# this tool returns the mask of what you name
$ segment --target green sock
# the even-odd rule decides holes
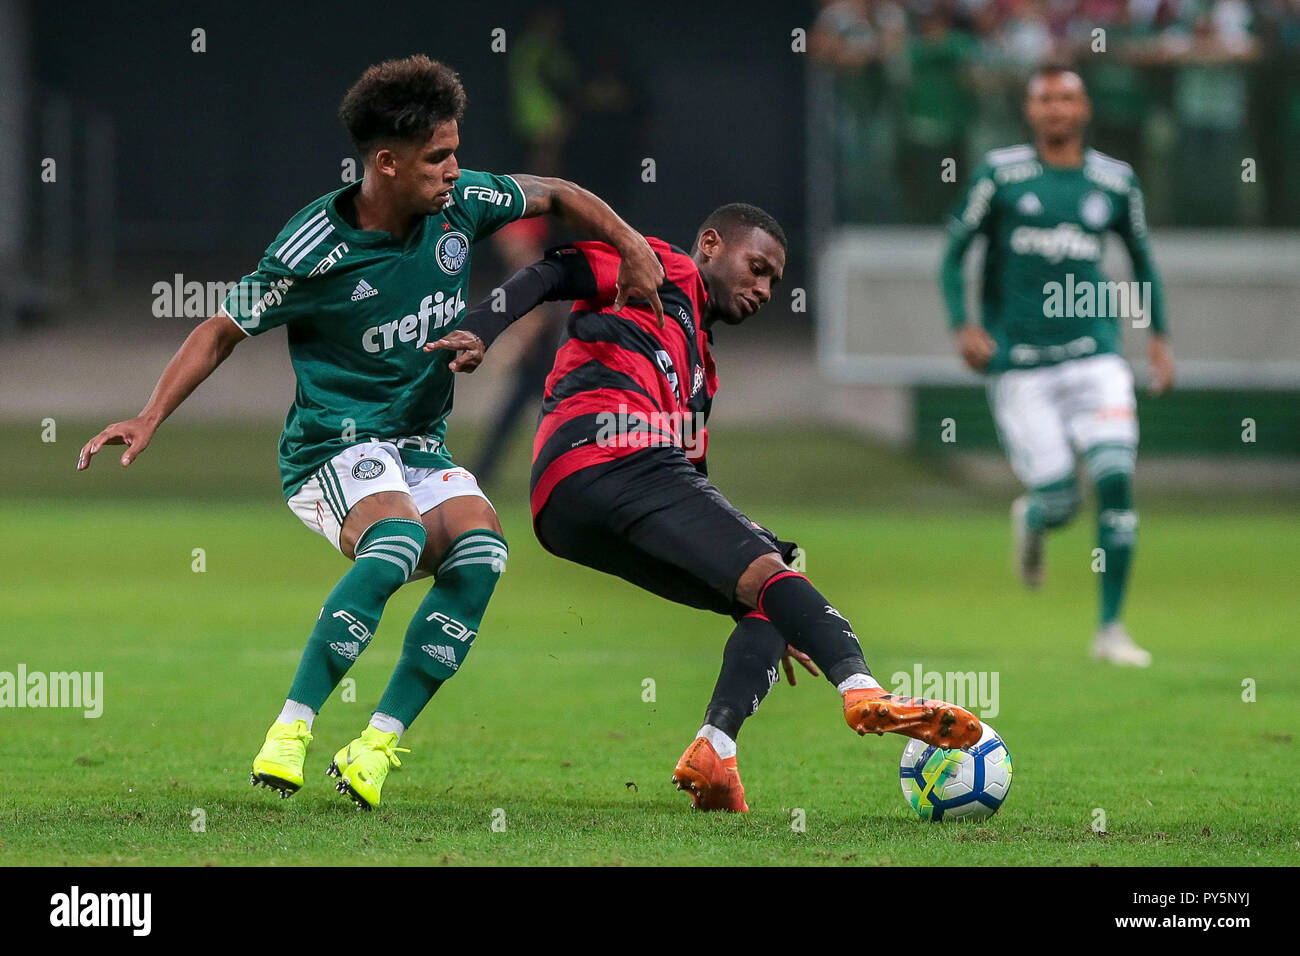
[[[507,550],[505,541],[496,533],[484,528],[464,533],[454,540],[436,573],[435,583],[421,604],[407,630],[400,659],[375,712],[395,718],[408,728],[441,685],[457,672],[469,652],[498,579],[505,569]]]
[[[1069,522],[1077,510],[1079,499],[1074,477],[1071,475],[1057,481],[1033,488],[1030,495],[1029,506],[1026,513],[1026,522],[1031,530],[1041,531],[1059,527]]]
[[[1115,472],[1101,477],[1096,482],[1098,498],[1098,544],[1104,555],[1104,568],[1101,574],[1099,623],[1104,626],[1118,619],[1122,611],[1137,535],[1138,517],[1132,506],[1132,476],[1126,472]]]
[[[376,522],[367,529],[358,542],[355,561],[328,596],[307,643],[287,698],[319,710],[352,664],[369,643],[388,599],[405,583],[414,571],[426,541],[426,532],[420,521],[404,518],[386,518]]]

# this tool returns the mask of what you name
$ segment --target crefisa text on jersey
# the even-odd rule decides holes
[[[431,317],[433,321],[432,328],[437,330],[453,321],[466,306],[460,289],[453,297],[447,299],[442,291],[424,297],[417,312],[366,329],[362,336],[362,344],[366,352],[375,353],[391,349],[398,343],[415,342],[415,348],[422,347],[428,341]]]

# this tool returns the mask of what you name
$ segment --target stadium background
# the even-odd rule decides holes
[[[0,363],[0,507],[7,632],[0,640],[0,670],[12,663],[129,670],[141,712],[88,728],[52,714],[17,714],[67,749],[40,767],[55,802],[17,807],[33,823],[27,839],[8,837],[10,858],[156,859],[207,860],[166,832],[167,809],[143,807],[146,835],[122,845],[95,823],[97,807],[135,813],[117,785],[132,774],[125,734],[158,726],[143,712],[190,698],[209,634],[191,618],[195,606],[258,668],[254,689],[240,676],[186,719],[225,722],[235,776],[263,715],[231,712],[253,695],[273,702],[299,650],[304,610],[338,573],[338,558],[297,525],[280,502],[274,443],[294,386],[281,333],[241,348],[161,429],[151,450],[125,473],[109,449],[86,475],[72,471],[78,447],[105,424],[136,414],[166,361],[200,316],[155,316],[156,283],[231,281],[246,272],[292,211],[338,184],[350,147],[334,113],[341,94],[369,62],[419,51],[454,64],[470,94],[460,159],[469,168],[554,172],[595,189],[640,230],[687,246],[702,215],[722,201],[752,200],[778,216],[792,238],[785,290],[755,321],[717,336],[722,390],[714,406],[712,474],[740,505],[808,544],[811,574],[848,594],[863,629],[889,637],[883,670],[908,669],[933,638],[946,650],[925,665],[997,668],[1008,651],[1043,668],[1021,675],[1037,690],[1083,656],[1093,587],[1085,564],[1061,573],[1050,612],[1023,605],[1007,567],[1005,509],[1015,485],[999,452],[978,380],[956,368],[934,284],[943,212],[983,149],[1026,139],[1017,109],[1026,76],[1040,61],[1075,61],[1090,84],[1097,113],[1090,142],[1134,164],[1147,192],[1156,262],[1166,266],[1174,355],[1188,360],[1181,389],[1159,400],[1139,399],[1143,431],[1138,490],[1145,531],[1132,598],[1144,642],[1173,664],[1155,684],[1123,691],[1172,708],[1199,684],[1257,673],[1295,674],[1294,527],[1300,512],[1300,163],[1300,3],[1295,0],[912,0],[908,2],[390,5],[375,13],[329,2],[289,11],[262,4],[135,4],[121,14],[84,2],[0,3]],[[663,710],[693,715],[714,674],[716,649],[684,650],[718,626],[535,554],[523,507],[532,411],[526,411],[487,490],[503,511],[519,596],[500,600],[506,651],[532,666],[553,650],[510,643],[568,631],[573,614],[598,622],[582,639],[603,666],[618,659],[635,685],[664,639],[692,663],[693,694]],[[1270,862],[1296,853],[1280,831],[1192,847],[1206,793],[1232,808],[1232,776],[1187,782],[1175,824],[1155,810],[1133,841],[1102,850],[1012,848],[1028,861],[1233,862],[1258,844]],[[460,383],[449,445],[470,467],[485,441],[523,339],[512,329],[481,372]],[[1262,703],[1218,749],[1285,766],[1292,730],[1261,718]],[[566,136],[536,136],[538,115],[518,106],[542,83],[571,122]],[[487,646],[455,701],[483,694],[507,661]],[[930,836],[912,849],[880,849],[872,859],[945,860],[953,847]],[[506,271],[498,248],[483,244],[473,278],[484,295]],[[232,617],[230,594],[272,610],[254,634]],[[614,714],[608,691],[574,679],[569,698]],[[1241,818],[1256,818],[1287,782],[1264,780]],[[185,794],[212,790],[198,757],[179,782]],[[1088,753],[1112,754],[1129,730],[1103,727]],[[1085,555],[1092,533],[1084,519],[1062,541]],[[220,557],[205,575],[190,574],[191,549]],[[663,619],[672,636],[645,636],[632,621]],[[1019,746],[1052,719],[1021,717]],[[1269,706],[1296,709],[1293,677]],[[939,162],[956,158],[959,184],[940,181]],[[964,847],[986,863],[1001,860],[999,847]],[[376,684],[389,658],[357,665]],[[532,593],[557,602],[555,612],[524,605]],[[1091,53],[1097,27],[1106,30],[1107,53]],[[492,52],[495,28],[506,30],[507,53]],[[776,695],[761,717],[795,708]],[[80,830],[70,838],[59,816],[67,807]],[[1255,181],[1242,182],[1241,159],[1255,159]],[[958,423],[955,444],[940,439],[947,418]],[[56,181],[41,181],[46,157],[56,159]],[[587,719],[553,712],[555,728]],[[1139,360],[1144,332],[1126,332]],[[1223,651],[1234,640],[1247,665]]]
[[[1296,484],[1276,459],[1299,455],[1300,326],[1294,313],[1300,228],[1300,14],[1294,4],[1242,2],[871,2],[798,7],[774,2],[735,8],[667,2],[649,13],[585,12],[585,5],[506,3],[356,20],[340,32],[327,4],[309,19],[252,5],[189,9],[146,4],[129,18],[107,17],[92,3],[2,4],[5,75],[0,156],[9,170],[39,170],[43,157],[58,157],[57,182],[13,174],[0,185],[0,397],[5,420],[121,411],[143,400],[149,380],[193,322],[154,317],[155,282],[230,281],[247,270],[290,211],[338,182],[349,148],[333,107],[362,65],[410,46],[447,57],[463,73],[470,96],[463,162],[494,170],[544,166],[594,188],[640,229],[686,246],[704,212],[723,200],[756,200],[785,223],[793,244],[786,288],[806,290],[803,304],[782,296],[752,325],[724,336],[722,359],[734,354],[719,410],[750,421],[830,421],[938,453],[995,449],[982,394],[950,353],[932,277],[944,210],[984,149],[1025,139],[1017,107],[1028,70],[1049,59],[1079,62],[1096,102],[1092,144],[1134,163],[1146,190],[1158,257],[1167,272],[1176,352],[1187,388],[1143,409],[1145,449],[1237,459],[1225,474],[1240,481],[1244,453],[1272,483]],[[188,402],[181,416],[279,418],[289,395],[281,338],[232,364]],[[543,156],[527,133],[529,85],[548,87],[570,127]],[[506,361],[498,361],[460,395],[462,424],[488,419]],[[936,413],[946,409],[968,424],[955,448],[940,447]],[[480,254],[475,284],[486,292],[506,267]],[[508,29],[520,56],[492,52],[492,29]],[[1254,446],[1239,440],[1244,417],[1268,422]],[[73,354],[62,345],[73,327],[96,346]],[[938,167],[949,156],[957,161],[958,184],[940,181]],[[206,53],[192,52],[193,28],[205,30]],[[1241,181],[1244,158],[1255,161],[1254,182]],[[65,388],[68,362],[76,363],[77,389]],[[646,158],[654,160],[654,182],[642,181]],[[1141,334],[1129,334],[1130,351],[1140,358]],[[1107,52],[1092,53],[1100,27]],[[819,323],[823,346],[810,352]]]

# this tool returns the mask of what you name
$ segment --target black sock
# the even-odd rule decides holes
[[[766,617],[752,611],[739,621],[725,645],[721,670],[710,702],[706,711],[704,722],[717,728],[735,740],[744,720],[753,714],[778,678],[778,667],[787,643]]]
[[[828,680],[835,686],[854,674],[870,674],[864,659],[860,645],[851,625],[804,576],[796,572],[786,571],[775,575],[763,586],[758,599],[759,611],[769,619],[787,643],[809,655]]]

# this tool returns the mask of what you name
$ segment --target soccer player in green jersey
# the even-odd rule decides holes
[[[1120,353],[1121,322],[1150,327],[1149,356],[1152,392],[1163,393],[1173,380],[1160,281],[1150,254],[1141,192],[1131,166],[1082,145],[1091,107],[1079,75],[1052,67],[1038,72],[1029,82],[1025,111],[1035,142],[989,152],[953,211],[941,273],[942,290],[958,351],[969,367],[987,374],[989,403],[1012,468],[1028,491],[1011,508],[1018,566],[1026,586],[1042,584],[1045,533],[1070,521],[1081,503],[1075,479],[1075,452],[1082,455],[1098,498],[1097,540],[1100,551],[1100,614],[1092,651],[1096,657],[1119,664],[1148,666],[1151,654],[1134,643],[1120,619],[1138,529],[1132,489],[1138,436],[1132,373]],[[973,239],[981,233],[989,240],[983,266],[981,322],[966,317],[961,263]],[[1106,232],[1117,233],[1133,264],[1134,282],[1108,282],[1100,268]]]
[[[198,326],[172,358],[140,416],[108,426],[82,448],[78,471],[105,445],[128,445],[120,461],[126,467],[147,447],[160,423],[247,338],[284,325],[298,386],[278,447],[284,495],[296,516],[354,562],[324,600],[283,707],[253,764],[252,780],[289,796],[300,788],[313,719],[353,662],[370,643],[387,600],[407,581],[432,575],[434,583],[408,627],[396,669],[366,729],[336,754],[328,771],[359,808],[375,807],[390,769],[400,766],[398,740],[435,693],[464,663],[508,555],[497,515],[470,473],[455,464],[444,444],[455,375],[421,347],[456,328],[464,315],[473,243],[516,218],[550,214],[617,247],[624,258],[618,274],[619,303],[644,299],[661,318],[662,265],[645,240],[596,196],[564,180],[521,175],[503,176],[461,169],[456,156],[465,95],[457,73],[441,63],[415,56],[371,66],[346,94],[339,112],[365,162],[363,179],[315,200],[292,217],[258,264],[228,295],[220,312]]]

